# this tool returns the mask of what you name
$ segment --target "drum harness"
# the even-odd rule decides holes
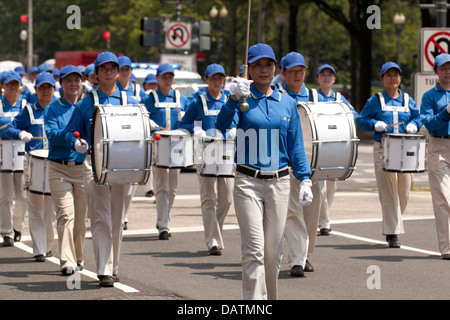
[[[403,106],[386,106],[384,97],[381,91],[377,95],[377,96],[379,100],[382,112],[383,111],[389,111],[393,113],[393,123],[397,123],[399,122],[398,117],[398,112],[409,112],[409,97],[408,93],[403,92]],[[394,133],[399,133],[399,126],[394,126]]]
[[[169,109],[175,108],[179,109],[181,106],[181,98],[180,100],[181,95],[179,90],[176,89],[174,90],[175,94],[175,102],[160,102],[157,94],[155,90],[150,91],[154,99],[156,108],[164,108],[165,110],[166,129],[171,130],[171,110]]]
[[[42,133],[44,138],[43,141],[43,149],[48,149],[48,141],[46,137],[44,122],[44,119],[35,119],[34,115],[33,106],[32,106],[28,104],[26,106],[30,119],[30,124],[33,125],[41,125],[42,127]]]
[[[205,116],[216,116],[219,114],[220,110],[212,110],[208,109],[207,101],[207,97],[206,94],[200,94],[199,97],[202,104],[203,111]],[[225,104],[227,100],[227,96],[225,95],[224,95],[224,102]],[[219,136],[222,134],[217,133],[217,136]]]
[[[0,117],[10,117],[12,122],[13,118],[19,113],[17,112],[4,112],[3,104],[3,100],[1,98],[0,101]],[[21,99],[21,105],[20,109],[23,109],[27,104],[27,100],[25,99]]]

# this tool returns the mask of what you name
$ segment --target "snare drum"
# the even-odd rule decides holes
[[[427,141],[425,135],[413,134],[387,133],[383,135],[382,142],[383,171],[387,171],[408,173],[421,172],[426,171],[426,149]]]
[[[310,177],[311,180],[344,180],[350,177],[355,167],[357,156],[358,138],[357,138],[353,112],[345,103],[335,102],[320,102],[316,103],[298,103],[298,111],[300,115],[306,154],[310,163],[312,173]]]
[[[49,184],[48,175],[48,149],[37,149],[29,152],[27,174],[25,175],[26,181],[26,187],[29,192],[34,193],[46,195],[51,195]]]
[[[0,142],[0,168],[1,172],[23,172],[24,168],[25,148],[25,142],[18,140],[3,140],[3,138]]]
[[[202,145],[202,163],[199,169],[200,176],[211,177],[235,177],[235,140],[213,140],[209,138],[203,138]]]
[[[193,148],[193,140],[191,135],[187,131],[178,129],[176,130],[166,130],[158,131],[161,137],[159,140],[155,140],[153,147],[153,162],[157,167],[170,168],[185,168],[194,165]]]
[[[92,169],[96,183],[102,185],[125,184],[146,184],[149,178],[151,169],[151,138],[149,114],[144,105],[114,106],[107,106],[99,105],[94,107],[92,119],[91,141],[92,159]]]

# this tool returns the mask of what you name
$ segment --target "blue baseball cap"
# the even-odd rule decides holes
[[[381,69],[380,76],[381,77],[383,77],[384,73],[388,70],[392,68],[393,68],[399,71],[400,75],[402,75],[402,71],[400,67],[397,64],[393,62],[388,62],[384,64],[383,64]]]
[[[269,58],[277,62],[275,55],[271,46],[261,43],[259,43],[252,46],[248,49],[248,63],[252,63],[262,58]]]
[[[283,56],[280,61],[280,67],[284,68],[282,67],[284,67],[285,56]]]
[[[60,76],[60,70],[58,68],[54,68],[52,72],[54,76],[55,75]]]
[[[328,64],[324,64],[322,65],[318,68],[317,73],[316,75],[318,76],[322,70],[327,69],[331,70],[336,77],[336,72],[334,68],[330,65]]]
[[[133,82],[137,82],[137,80],[136,76],[132,73],[130,77],[130,81]]]
[[[283,64],[283,68],[288,69],[290,69],[296,66],[304,66],[305,68],[309,68],[306,65],[305,60],[303,55],[297,52],[289,52],[284,58]]]
[[[49,64],[40,64],[38,68],[38,73],[45,72],[49,72],[51,73],[53,69]]]
[[[36,66],[32,66],[29,71],[28,73],[30,74],[36,72],[38,72],[38,67]]]
[[[15,71],[8,71],[10,72],[6,72],[3,76],[3,83],[6,84],[12,81],[18,81],[21,85],[22,83],[21,77],[19,73]]]
[[[61,80],[63,79],[70,74],[74,73],[80,76],[80,78],[82,77],[82,73],[80,72],[79,68],[73,65],[66,65],[68,66],[64,66],[61,70],[60,75]]]
[[[208,65],[208,66],[205,71],[204,75],[207,77],[209,77],[215,74],[221,74],[226,77],[226,73],[224,69],[221,65],[215,63]]]
[[[239,74],[243,74],[244,72],[245,64],[242,64],[240,67]]]
[[[105,63],[112,62],[116,63],[119,67],[119,62],[117,56],[114,54],[108,51],[106,51],[101,53],[97,56],[97,57],[95,61],[94,66],[96,68],[101,65]]]
[[[162,75],[166,73],[170,73],[174,74],[174,70],[173,66],[167,63],[163,63],[162,65],[161,63],[157,69],[157,71],[156,75]]]
[[[127,66],[131,68],[131,63],[132,65],[131,59],[127,56],[120,56],[118,59],[119,64],[119,68],[121,68],[125,66]]]
[[[77,67],[81,73],[85,73],[85,71],[86,67],[83,65],[78,65]]]
[[[158,83],[158,80],[157,82],[155,74],[151,73],[150,73],[145,77],[144,82],[145,83]]]
[[[48,72],[44,71],[44,72],[39,73],[36,78],[36,87],[39,87],[44,84],[47,83],[52,84],[50,85],[55,86],[55,80],[52,74]]]
[[[439,67],[446,63],[450,61],[450,54],[446,53],[441,53],[443,54],[439,54],[435,59],[434,63],[434,67]]]
[[[23,66],[19,66],[15,68],[14,71],[16,72],[20,75],[25,75],[26,73],[25,68]]]
[[[88,76],[92,75],[94,73],[95,67],[94,69],[94,64],[88,64],[90,65],[86,66],[85,71],[85,75]]]

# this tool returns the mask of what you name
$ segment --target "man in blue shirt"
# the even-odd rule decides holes
[[[177,90],[171,89],[174,82],[174,69],[170,64],[164,63],[158,66],[156,78],[158,82],[158,88],[150,93],[142,100],[150,114],[152,129],[159,130],[158,126],[170,130],[178,129],[180,121],[182,117],[182,112],[184,113],[187,102],[186,97]],[[158,167],[154,165],[152,170],[153,176],[153,184],[157,210],[157,228],[160,232],[159,239],[164,240],[168,240],[170,236],[168,225],[170,218],[170,212],[175,196],[177,187],[178,175],[181,169]]]
[[[144,92],[139,84],[135,84],[131,81],[132,71],[132,66],[131,68],[132,63],[130,58],[126,56],[122,56],[118,58],[119,64],[119,74],[117,82],[117,86],[120,91],[125,91],[131,96],[139,102]]]
[[[435,87],[426,92],[422,97],[420,113],[421,115],[421,120],[429,132],[430,136],[428,143],[427,162],[429,182],[433,205],[438,242],[438,246],[442,259],[450,260],[450,204],[449,200],[450,188],[450,121],[450,54],[444,53],[437,56],[434,63],[434,71],[438,76],[439,80]]]
[[[44,113],[44,121],[46,134],[49,141],[49,181],[51,193],[55,205],[57,221],[58,240],[60,251],[60,266],[62,275],[69,275],[74,273],[76,268],[82,269],[84,264],[84,258],[83,254],[86,229],[87,207],[83,179],[86,174],[86,169],[83,163],[85,155],[67,147],[65,139],[65,130],[73,111],[73,105],[77,102],[82,83],[80,70],[75,66],[69,65],[62,68],[60,74],[61,87],[63,91],[63,96],[48,106]]]
[[[90,153],[85,159],[88,173],[84,176],[84,181],[93,237],[93,244],[99,285],[103,287],[114,287],[114,281],[119,281],[118,274],[119,258],[122,239],[122,226],[124,210],[123,209],[129,185],[119,184],[110,186],[106,185],[97,185],[93,176]],[[119,63],[117,57],[112,53],[107,51],[98,55],[95,64],[95,74],[99,82],[99,89],[91,92],[88,96],[74,105],[74,109],[66,131],[66,141],[69,147],[74,149],[80,153],[85,154],[89,148],[91,133],[91,120],[95,104],[117,106],[129,104],[137,104],[136,100],[127,95],[123,96],[116,84],[119,72]],[[74,135],[75,130],[79,132],[81,138],[77,139]],[[97,147],[91,145],[91,149]]]
[[[20,141],[9,140],[5,135],[5,131],[4,127],[8,125],[23,107],[25,107],[26,100],[21,98],[20,92],[21,78],[15,71],[5,72],[3,81],[4,96],[0,98],[0,128],[0,135],[2,146],[2,171],[0,174],[0,229],[4,241],[2,246],[13,246],[14,241],[20,241],[23,222],[27,208],[26,199],[26,194],[23,188],[24,181],[23,172],[23,157],[16,157],[19,153],[24,150],[24,143]],[[6,159],[6,148],[10,149],[9,153],[12,159]],[[18,170],[11,171],[17,166]],[[11,164],[14,160],[14,166]],[[21,160],[21,163],[15,163]],[[8,165],[5,164],[9,161]]]

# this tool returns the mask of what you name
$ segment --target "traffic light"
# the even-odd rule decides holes
[[[27,29],[27,25],[28,17],[27,15],[22,15],[20,16],[21,26],[22,30]]]
[[[191,44],[192,50],[193,52],[197,52],[205,50],[210,50],[211,46],[210,33],[210,22],[208,21],[195,21],[192,25],[192,37]]]
[[[103,37],[105,46],[105,48],[109,50],[110,48],[110,40],[111,36],[110,32],[107,31],[103,33]]]
[[[163,33],[163,24],[161,18],[153,18],[145,17],[141,19],[141,30],[145,31],[149,31],[149,33],[143,33],[140,38],[140,45],[147,47],[154,47],[159,48],[162,46],[163,40],[162,31]]]

